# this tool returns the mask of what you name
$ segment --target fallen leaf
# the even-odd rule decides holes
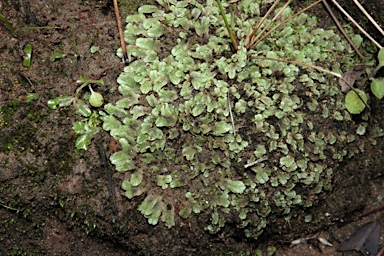
[[[381,231],[381,220],[380,218],[376,220],[366,224],[357,230],[352,234],[350,238],[341,243],[337,250],[340,251],[345,251],[354,250],[362,252],[365,255],[376,255],[378,251],[379,244]]]
[[[343,79],[339,79],[339,83],[343,92],[347,92],[351,89],[350,86],[352,86],[353,87],[356,80],[359,79],[362,74],[366,73],[366,69],[368,68],[372,69],[372,67],[364,65],[355,65],[357,66],[353,66],[350,70],[346,72],[342,75]]]

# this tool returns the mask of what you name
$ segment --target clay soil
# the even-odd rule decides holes
[[[0,0],[0,11],[18,31],[13,35],[4,23],[0,22],[0,242],[0,255],[199,255],[255,255],[258,248],[265,253],[268,247],[275,246],[277,250],[274,255],[343,255],[335,248],[358,227],[380,216],[380,211],[359,219],[363,214],[384,204],[383,155],[384,143],[383,138],[376,138],[376,145],[367,146],[366,151],[340,166],[340,174],[335,176],[335,188],[331,193],[323,196],[318,208],[311,210],[324,212],[324,219],[315,225],[298,222],[276,222],[258,241],[250,240],[230,229],[213,236],[204,231],[205,222],[209,216],[203,216],[169,229],[162,224],[153,226],[136,210],[141,199],[128,201],[120,187],[121,175],[115,172],[111,164],[103,160],[102,154],[110,155],[116,145],[107,133],[101,131],[93,141],[88,151],[77,151],[74,146],[76,136],[72,131],[72,123],[80,118],[69,108],[54,110],[48,108],[47,101],[60,95],[71,95],[77,88],[76,80],[82,75],[93,79],[102,78],[106,84],[97,88],[105,97],[106,102],[114,102],[118,97],[116,79],[125,66],[115,54],[120,45],[112,1],[52,0],[42,1],[20,0]],[[382,116],[383,103],[377,100],[372,102],[370,127],[377,126],[384,127]],[[382,1],[365,1],[365,6],[377,20],[383,20],[384,6]],[[323,6],[318,4],[310,13],[318,16],[323,27],[334,26]],[[119,1],[122,18],[147,1]],[[23,66],[23,47],[30,43],[33,48],[32,66],[28,69]],[[356,9],[352,9],[360,23],[375,35],[376,31],[369,25]],[[314,237],[291,248],[290,243],[293,239]],[[50,60],[54,51],[67,54],[62,59]],[[26,96],[30,93],[38,93],[38,99],[26,103]],[[49,26],[58,28],[31,30],[23,30],[19,28]],[[300,9],[310,1],[294,1],[294,7]],[[323,238],[332,243],[332,247],[319,243],[318,238]],[[99,52],[91,53],[91,46],[99,46]],[[343,1],[345,6],[352,6],[348,1]],[[344,255],[359,255],[356,251]],[[384,38],[376,36],[382,43]],[[371,163],[369,167],[365,165],[367,161]]]

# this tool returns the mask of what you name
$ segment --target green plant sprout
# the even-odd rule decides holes
[[[23,65],[25,67],[30,68],[32,59],[32,45],[29,44],[24,47]]]
[[[0,12],[0,21],[2,21],[7,29],[9,30],[12,35],[12,36],[16,37],[17,33],[21,32],[19,31],[34,30],[45,29],[49,29],[60,28],[56,26],[48,26],[30,27],[24,27],[15,29],[10,21]]]
[[[75,90],[75,95],[71,96],[60,96],[55,98],[48,101],[48,105],[51,109],[55,109],[59,108],[66,107],[73,105],[76,114],[78,114],[84,117],[84,119],[75,122],[73,126],[73,130],[80,135],[77,139],[75,144],[76,148],[86,150],[90,144],[90,142],[93,137],[100,129],[101,120],[98,111],[92,109],[81,99],[79,97],[80,92],[83,88],[88,87],[91,94],[85,97],[91,106],[97,108],[102,106],[104,102],[103,96],[99,93],[93,91],[91,84],[95,84],[104,85],[104,81],[102,79],[96,80],[92,80],[86,77],[81,76],[77,83],[81,85]]]
[[[18,100],[21,102],[27,103],[33,101],[33,100],[37,100],[39,99],[39,95],[36,93],[28,93],[25,95],[19,96]]]
[[[64,58],[68,55],[66,53],[56,50],[54,50],[54,52],[50,57],[50,61],[53,62],[58,59]]]
[[[368,78],[363,80],[362,85],[364,85],[367,80],[371,80],[370,88],[374,96],[381,100],[384,96],[384,78],[378,77],[380,78],[375,78],[377,73],[384,65],[384,48],[381,48],[377,55],[378,61],[378,65],[371,71],[367,68]],[[353,91],[349,91],[346,95],[345,100],[345,105],[347,110],[352,114],[358,114],[362,113],[367,105],[368,97],[366,93],[363,90],[357,89]]]
[[[381,48],[378,54],[378,64],[377,66],[368,77],[372,80],[371,85],[371,89],[373,93],[377,98],[382,99],[384,95],[384,83],[383,78],[374,78],[379,70],[383,67],[384,67],[384,48]]]

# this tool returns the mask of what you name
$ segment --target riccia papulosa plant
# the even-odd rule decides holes
[[[145,5],[140,7],[137,14],[128,16],[124,34],[130,61],[118,79],[121,99],[114,104],[106,104],[103,116],[103,128],[119,141],[122,149],[111,156],[110,160],[119,172],[125,172],[126,179],[122,183],[122,188],[129,199],[139,196],[144,199],[137,209],[154,225],[163,222],[170,228],[181,223],[182,219],[193,218],[204,212],[212,215],[206,229],[213,234],[225,226],[228,215],[247,236],[257,238],[270,221],[269,216],[281,216],[288,220],[296,216],[293,209],[297,207],[306,208],[314,205],[320,193],[331,189],[332,176],[340,162],[364,149],[355,145],[357,136],[362,136],[364,132],[349,134],[346,130],[364,130],[361,124],[355,124],[344,107],[344,97],[335,78],[312,69],[287,63],[253,58],[255,56],[294,60],[317,65],[338,72],[345,70],[354,64],[356,57],[350,46],[333,31],[319,28],[315,18],[302,13],[273,32],[253,49],[247,50],[243,47],[246,36],[260,20],[260,7],[258,1],[239,1],[223,2],[223,6],[230,11],[227,16],[239,41],[239,51],[232,53],[228,34],[215,1],[166,1],[158,0],[159,5]],[[293,11],[289,7],[283,11],[281,21],[293,15]],[[354,36],[355,41],[361,41],[360,36]],[[120,49],[117,54],[122,57]]]

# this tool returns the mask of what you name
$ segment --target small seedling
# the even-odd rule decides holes
[[[30,68],[32,59],[32,45],[29,44],[24,47],[24,49],[23,66],[29,68]]]
[[[24,103],[30,102],[34,100],[38,100],[39,99],[39,95],[36,93],[28,93],[25,95],[23,95],[18,98],[20,102],[26,102]]]
[[[384,48],[383,48],[379,51],[378,56],[379,65],[374,69],[370,75],[371,80],[372,80],[371,84],[371,88],[372,92],[377,98],[382,99],[384,95],[384,78],[373,78],[379,70],[383,67],[384,67]]]
[[[54,49],[54,53],[50,56],[50,61],[53,62],[58,59],[65,58],[66,56],[66,54],[62,52],[55,50]]]
[[[380,69],[384,66],[384,49],[382,48],[378,54],[378,59],[379,63],[373,70],[367,69],[367,72],[369,75],[367,79],[363,80],[362,85],[364,85],[368,78],[371,81],[370,87],[372,92],[378,99],[382,99],[384,96],[384,78],[378,77],[380,78],[375,78],[375,76]],[[345,101],[345,105],[348,111],[352,114],[360,114],[364,110],[367,105],[367,94],[363,91],[358,89],[354,89],[354,91],[350,91],[346,94]]]
[[[98,111],[92,109],[81,99],[79,97],[80,92],[83,88],[88,86],[91,94],[89,97],[85,97],[88,101],[91,106],[96,108],[102,106],[104,102],[103,96],[99,93],[92,90],[91,84],[97,84],[104,85],[104,81],[102,79],[96,80],[92,80],[86,77],[81,77],[77,81],[80,85],[76,90],[74,96],[60,96],[55,98],[48,101],[48,105],[51,109],[55,109],[69,106],[73,105],[75,109],[75,113],[85,117],[83,120],[75,122],[73,126],[73,130],[78,134],[80,134],[76,141],[76,148],[87,150],[90,142],[93,137],[100,129],[100,120]]]

